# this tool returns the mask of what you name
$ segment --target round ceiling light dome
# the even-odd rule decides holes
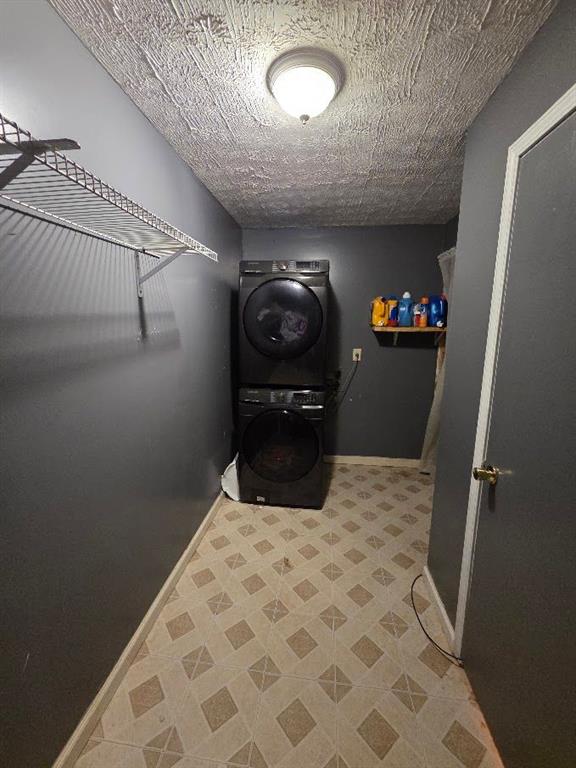
[[[268,87],[284,111],[300,120],[304,124],[311,118],[322,113],[341,89],[344,79],[344,70],[338,59],[329,52],[313,48],[300,48],[283,54],[273,62],[268,72]]]

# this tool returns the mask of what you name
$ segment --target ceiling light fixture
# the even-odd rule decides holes
[[[329,52],[313,48],[301,48],[283,54],[273,62],[269,69],[267,79],[269,89],[285,112],[294,117],[298,117],[304,126],[309,119],[322,113],[341,89],[344,79],[344,70],[338,59]]]

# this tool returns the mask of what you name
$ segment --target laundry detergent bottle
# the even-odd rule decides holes
[[[380,327],[386,325],[386,301],[382,296],[378,296],[371,302],[371,325],[374,327]]]
[[[389,326],[394,327],[398,326],[398,308],[399,302],[395,295],[391,295],[387,302],[387,320],[386,325]]]
[[[403,295],[399,302],[398,311],[398,323],[400,327],[411,327],[413,320],[412,318],[413,314],[413,301],[410,292],[406,291]]]
[[[447,314],[447,303],[445,295],[435,295],[430,297],[429,311],[430,309],[429,324],[431,326],[440,328],[445,327]]]
[[[429,319],[429,297],[423,296],[420,301],[419,305],[419,309],[418,318],[416,323],[418,327],[427,327]]]

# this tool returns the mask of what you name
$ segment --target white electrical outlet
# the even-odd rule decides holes
[[[362,348],[353,348],[352,358],[353,362],[360,362],[362,357]]]

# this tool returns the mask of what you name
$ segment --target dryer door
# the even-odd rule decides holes
[[[297,481],[310,472],[318,460],[320,448],[318,438],[312,424],[296,412],[278,409],[264,412],[253,419],[244,432],[242,443],[242,452],[250,468],[261,478],[272,482],[285,483]]]
[[[246,336],[254,347],[262,354],[277,359],[291,359],[302,355],[317,342],[322,330],[323,314],[319,300],[311,289],[294,279],[276,278],[262,284],[251,293],[244,308],[243,319]]]

